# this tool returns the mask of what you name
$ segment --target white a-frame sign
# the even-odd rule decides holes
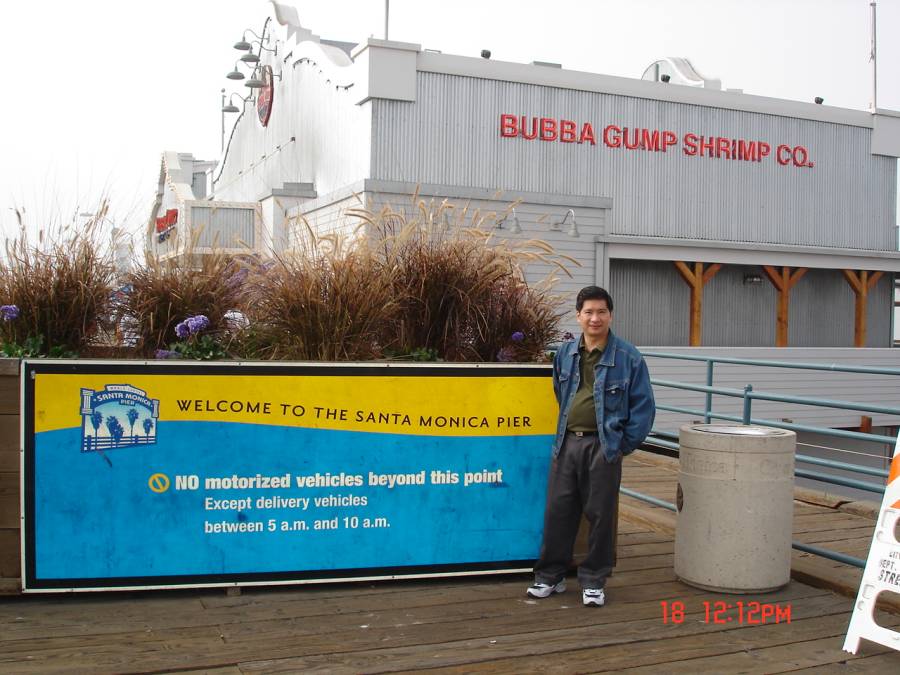
[[[843,649],[855,654],[863,638],[890,648],[900,651],[900,633],[876,624],[873,615],[878,594],[885,590],[900,594],[900,545],[896,537],[897,526],[900,519],[900,438],[899,436],[894,452],[885,493],[873,536],[867,561],[848,629]]]

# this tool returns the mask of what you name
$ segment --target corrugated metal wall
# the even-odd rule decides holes
[[[870,154],[871,129],[760,114],[588,92],[442,74],[418,72],[417,102],[373,101],[372,178],[550,193],[612,197],[614,204],[609,224],[609,233],[752,242],[895,250],[894,213],[896,182],[896,160]],[[597,134],[597,146],[500,137],[499,120],[503,113],[552,117],[592,123]],[[687,133],[765,141],[771,144],[773,154],[760,163],[683,155],[680,139]],[[680,144],[666,153],[606,148],[600,136],[606,124],[675,131]],[[812,169],[778,165],[774,157],[775,146],[782,143],[806,146],[815,165]]]
[[[319,237],[330,235],[335,235],[346,238],[354,237],[356,228],[360,223],[360,219],[348,217],[345,213],[347,209],[361,209],[364,203],[364,195],[351,196],[328,203],[319,205],[317,200],[312,206],[305,204],[289,212],[289,243],[292,248],[299,251],[309,244],[309,229]]]
[[[612,260],[609,289],[615,301],[614,330],[635,344],[688,345],[690,296],[688,287],[670,262],[626,260]],[[702,345],[745,347],[774,346],[775,336],[777,295],[773,286],[756,266],[725,265],[704,287]],[[855,298],[839,270],[810,269],[791,291],[789,315],[789,347],[853,347]],[[887,347],[891,345],[890,327],[891,279],[883,276],[869,293],[868,308],[867,347]],[[743,284],[744,275],[763,276],[762,283]]]
[[[222,207],[207,207],[191,206],[191,230],[199,236],[196,245],[200,247],[233,248],[239,248],[248,247],[252,249],[256,244],[255,229],[255,209]]]
[[[900,380],[897,376],[858,374],[829,371],[796,370],[718,363],[714,368],[714,386],[742,390],[746,384],[752,384],[755,391],[893,406],[897,405]],[[745,359],[830,364],[900,368],[900,349],[876,349],[728,348],[703,347],[693,348],[667,347],[640,347],[644,351],[659,351]],[[789,419],[796,423],[831,427],[858,426],[862,415],[867,413],[771,401],[753,401],[752,416],[773,420]],[[706,384],[706,364],[702,362],[646,357],[651,376],[654,380],[671,380],[685,383]],[[658,386],[653,389],[657,402],[673,406],[703,410],[705,394]],[[703,418],[657,410],[656,428],[674,431],[681,425]],[[742,399],[715,395],[712,410],[724,414],[741,416],[742,412]],[[875,425],[897,425],[900,421],[897,416],[871,414]]]

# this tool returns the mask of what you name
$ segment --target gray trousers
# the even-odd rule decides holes
[[[567,432],[559,455],[553,460],[550,470],[541,554],[534,568],[536,582],[554,585],[564,578],[572,558],[574,543],[583,512],[590,526],[587,555],[578,568],[578,579],[582,588],[602,589],[616,562],[617,508],[622,466],[621,458],[613,464],[606,461],[597,435],[579,437]]]

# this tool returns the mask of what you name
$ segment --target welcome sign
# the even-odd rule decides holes
[[[548,366],[345,364],[227,364],[61,361],[40,360],[23,363],[24,591],[38,591],[276,583],[505,571],[529,569],[538,552],[556,406]]]

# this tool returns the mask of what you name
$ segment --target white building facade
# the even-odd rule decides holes
[[[900,154],[900,113],[856,111],[697,87],[564,70],[552,64],[519,64],[434,53],[414,44],[373,39],[356,46],[322,40],[301,26],[294,9],[273,2],[256,49],[262,86],[244,102],[218,163],[202,162],[185,153],[165,153],[148,234],[149,246],[164,258],[178,259],[193,239],[194,250],[279,251],[295,246],[292,224],[303,218],[316,233],[347,232],[354,224],[343,212],[358,207],[412,209],[411,196],[499,214],[491,223],[500,238],[541,239],[579,262],[557,286],[572,305],[578,288],[595,283],[608,288],[616,300],[616,331],[637,344],[731,347],[887,347],[891,346],[894,275],[900,272],[896,225],[897,159]],[[535,280],[552,271],[535,264],[527,272]]]

